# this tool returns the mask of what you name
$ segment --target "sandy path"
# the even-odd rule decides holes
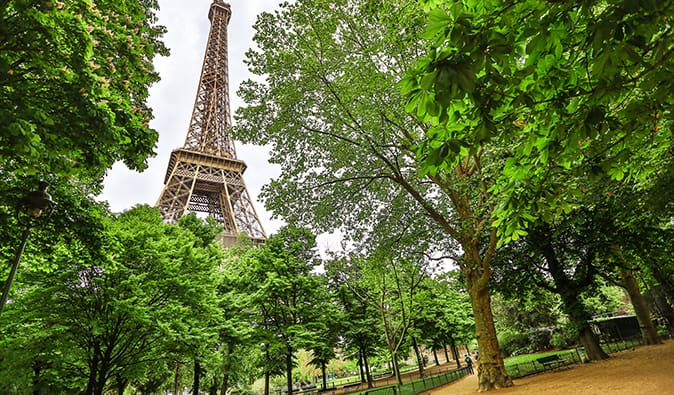
[[[580,394],[587,395],[626,394],[633,395],[674,394],[674,340],[670,340],[661,345],[637,347],[634,351],[629,350],[612,354],[610,359],[547,373],[539,374],[514,380],[515,386],[492,392],[500,394],[534,394],[557,395]],[[430,395],[456,395],[473,394],[477,392],[477,375],[472,375],[450,384],[430,391]]]

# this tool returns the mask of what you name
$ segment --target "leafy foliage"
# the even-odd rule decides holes
[[[589,178],[611,179],[615,182],[629,182],[638,187],[646,186],[663,173],[662,158],[671,158],[672,81],[674,44],[671,26],[674,2],[608,2],[470,1],[451,2],[434,0],[422,1],[430,11],[425,35],[430,47],[400,86],[409,99],[407,109],[432,126],[418,148],[418,158],[425,163],[424,173],[450,172],[463,157],[503,141],[509,141],[509,148],[504,155],[505,165],[494,180],[491,190],[498,198],[495,224],[505,240],[514,240],[526,233],[526,225],[540,218],[546,220],[577,207],[582,183]]]

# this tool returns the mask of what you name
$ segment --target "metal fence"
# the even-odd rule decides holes
[[[516,378],[538,373],[552,369],[543,365],[535,359],[519,364],[506,365],[506,371],[511,378]],[[562,351],[554,354],[545,354],[548,355],[557,355],[562,362],[555,364],[553,368],[563,367],[581,363],[587,359],[584,348],[580,347],[575,349]],[[643,343],[641,337],[637,337],[617,342],[609,342],[601,344],[603,350],[608,353],[612,353],[632,348]]]
[[[370,389],[366,391],[359,392],[358,395],[415,395],[426,391],[449,383],[470,374],[467,367],[463,367],[459,369],[450,371],[436,375],[407,382],[400,386],[396,385],[391,385]]]

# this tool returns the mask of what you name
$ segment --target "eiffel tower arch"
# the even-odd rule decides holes
[[[224,228],[222,241],[226,247],[233,245],[240,234],[244,233],[257,244],[267,238],[242,177],[247,165],[237,158],[234,143],[228,133],[231,123],[228,71],[228,39],[227,30],[231,14],[230,5],[221,0],[213,0],[208,15],[211,25],[194,106],[184,146],[175,150],[171,153],[162,191],[156,205],[167,222],[175,223],[187,211],[206,213],[219,222]]]

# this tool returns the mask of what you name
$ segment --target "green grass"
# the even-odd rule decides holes
[[[547,356],[556,354],[563,355],[568,353],[575,352],[575,350],[564,350],[560,351],[554,351],[539,353],[529,354],[525,354],[509,357],[504,360],[504,365],[507,366],[525,363]]]

